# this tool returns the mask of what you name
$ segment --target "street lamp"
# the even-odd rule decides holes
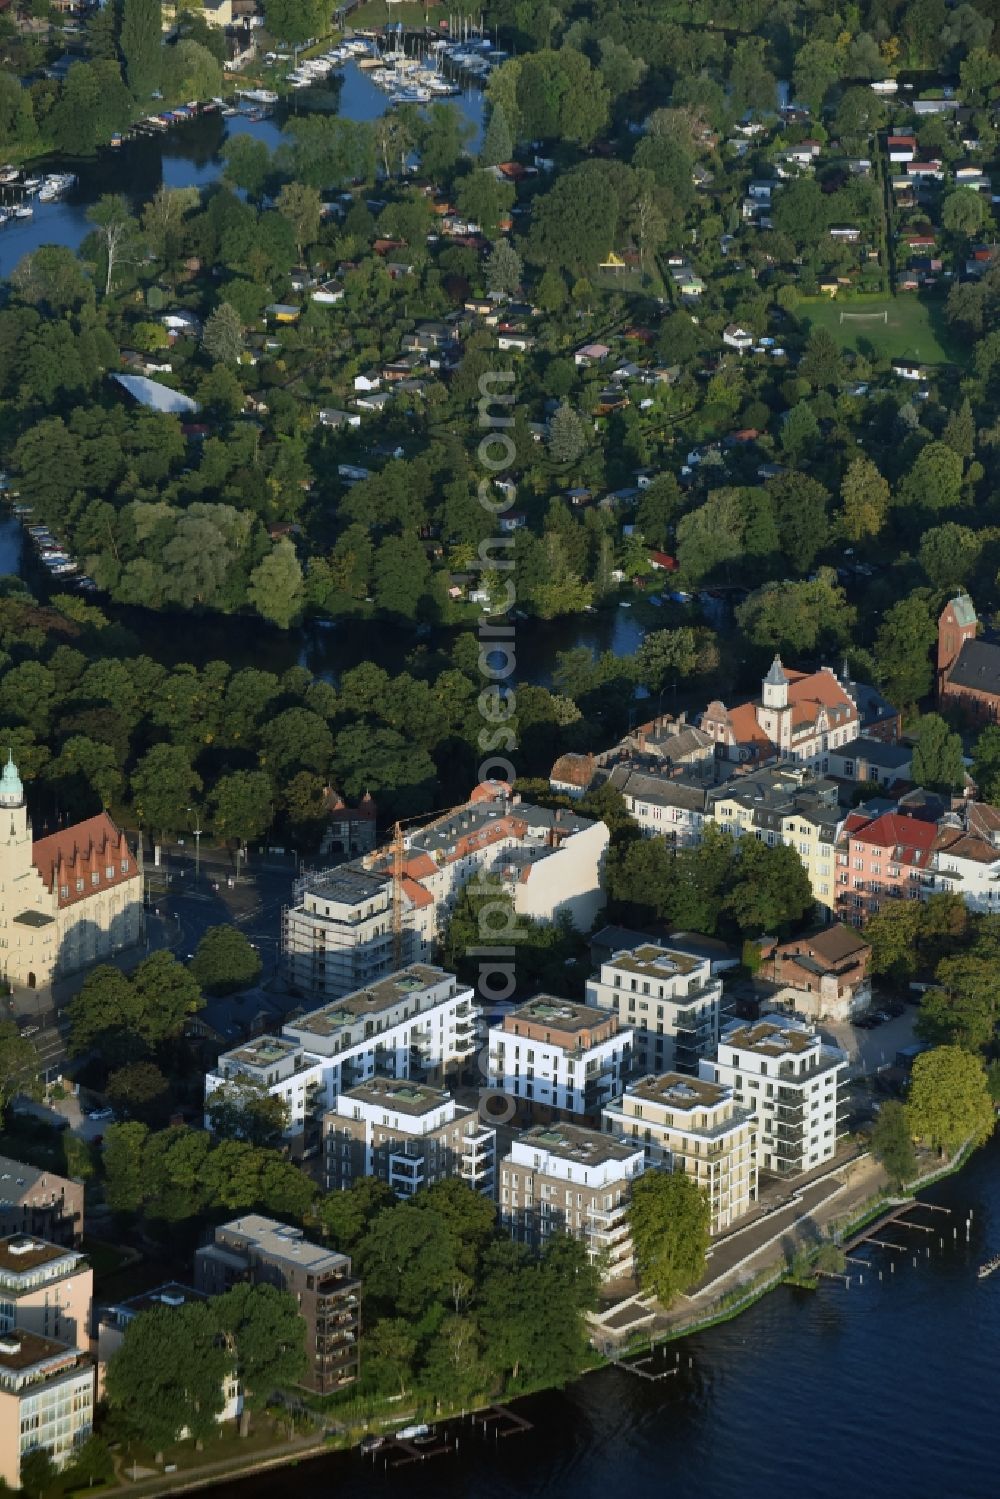
[[[196,809],[188,806],[187,810],[194,813],[196,825],[192,830],[196,843],[196,855],[195,884],[199,882],[200,868],[200,838],[202,831]]]

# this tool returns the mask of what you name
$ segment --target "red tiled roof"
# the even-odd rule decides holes
[[[402,882],[403,893],[409,901],[412,907],[420,909],[433,904],[434,896],[416,881],[404,875]]]
[[[935,824],[893,813],[886,813],[850,836],[858,842],[896,850],[899,861],[910,864],[922,865],[927,863],[937,835],[937,828]]]
[[[104,812],[85,821],[34,842],[32,852],[33,863],[50,893],[66,887],[67,896],[59,896],[59,907],[69,906],[97,892],[123,883],[137,876],[138,867],[123,833],[116,826],[108,814]],[[76,890],[77,881],[83,881],[83,890]],[[107,868],[113,871],[108,878]]]

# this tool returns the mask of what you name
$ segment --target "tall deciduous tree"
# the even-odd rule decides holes
[[[940,1150],[953,1151],[970,1139],[975,1144],[983,1143],[992,1134],[996,1118],[984,1064],[980,1058],[956,1046],[943,1046],[921,1054],[914,1061],[906,1111],[913,1134]]]
[[[303,574],[293,541],[286,537],[278,541],[271,552],[265,556],[251,574],[248,586],[248,598],[261,616],[284,629],[290,626],[301,611],[304,600]]]
[[[224,1406],[223,1382],[233,1362],[230,1354],[217,1338],[216,1303],[193,1302],[179,1307],[156,1307],[139,1314],[128,1324],[121,1347],[108,1362],[105,1391],[110,1409],[118,1411],[134,1434],[157,1451],[176,1440],[185,1427],[200,1443],[216,1429],[216,1418]]]
[[[881,1162],[889,1176],[891,1183],[897,1190],[901,1189],[916,1176],[917,1164],[909,1120],[905,1106],[899,1100],[889,1099],[882,1103],[879,1115],[872,1132],[871,1145],[873,1154]]]
[[[0,1118],[17,1095],[39,1096],[39,1057],[34,1045],[29,1038],[21,1036],[16,1021],[5,1019],[0,1021]]]
[[[709,1239],[710,1211],[706,1197],[691,1178],[681,1174],[653,1171],[633,1181],[628,1215],[641,1285],[666,1306],[696,1282],[704,1268]]]
[[[189,968],[204,991],[215,996],[238,991],[256,982],[261,973],[261,960],[259,954],[242,930],[230,925],[220,925],[207,928],[200,940]]]
[[[227,364],[238,362],[244,349],[243,327],[240,315],[230,303],[223,301],[210,315],[205,324],[203,336],[203,346],[212,359]]]
[[[240,1423],[241,1436],[248,1435],[251,1413],[262,1408],[273,1395],[293,1388],[302,1381],[307,1371],[304,1323],[293,1295],[274,1286],[239,1284],[210,1303],[211,1314],[225,1341],[225,1345],[243,1392],[243,1410]]]
[[[147,100],[157,87],[160,76],[162,36],[161,9],[160,0],[123,0],[120,42],[129,87],[138,100]]]
[[[914,781],[926,787],[954,790],[960,789],[964,780],[963,750],[961,737],[951,729],[941,716],[930,712],[919,719],[914,731],[913,770]]]

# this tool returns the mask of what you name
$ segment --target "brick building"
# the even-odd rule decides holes
[[[937,695],[939,708],[958,708],[973,722],[995,722],[1000,716],[1000,646],[977,638],[978,621],[971,599],[964,593],[948,601],[939,618],[937,653]]]

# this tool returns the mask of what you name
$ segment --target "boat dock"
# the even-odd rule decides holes
[[[505,1406],[492,1406],[483,1411],[474,1413],[472,1417],[473,1425],[477,1427],[484,1436],[491,1430],[495,1439],[523,1434],[533,1429],[531,1423]]]

